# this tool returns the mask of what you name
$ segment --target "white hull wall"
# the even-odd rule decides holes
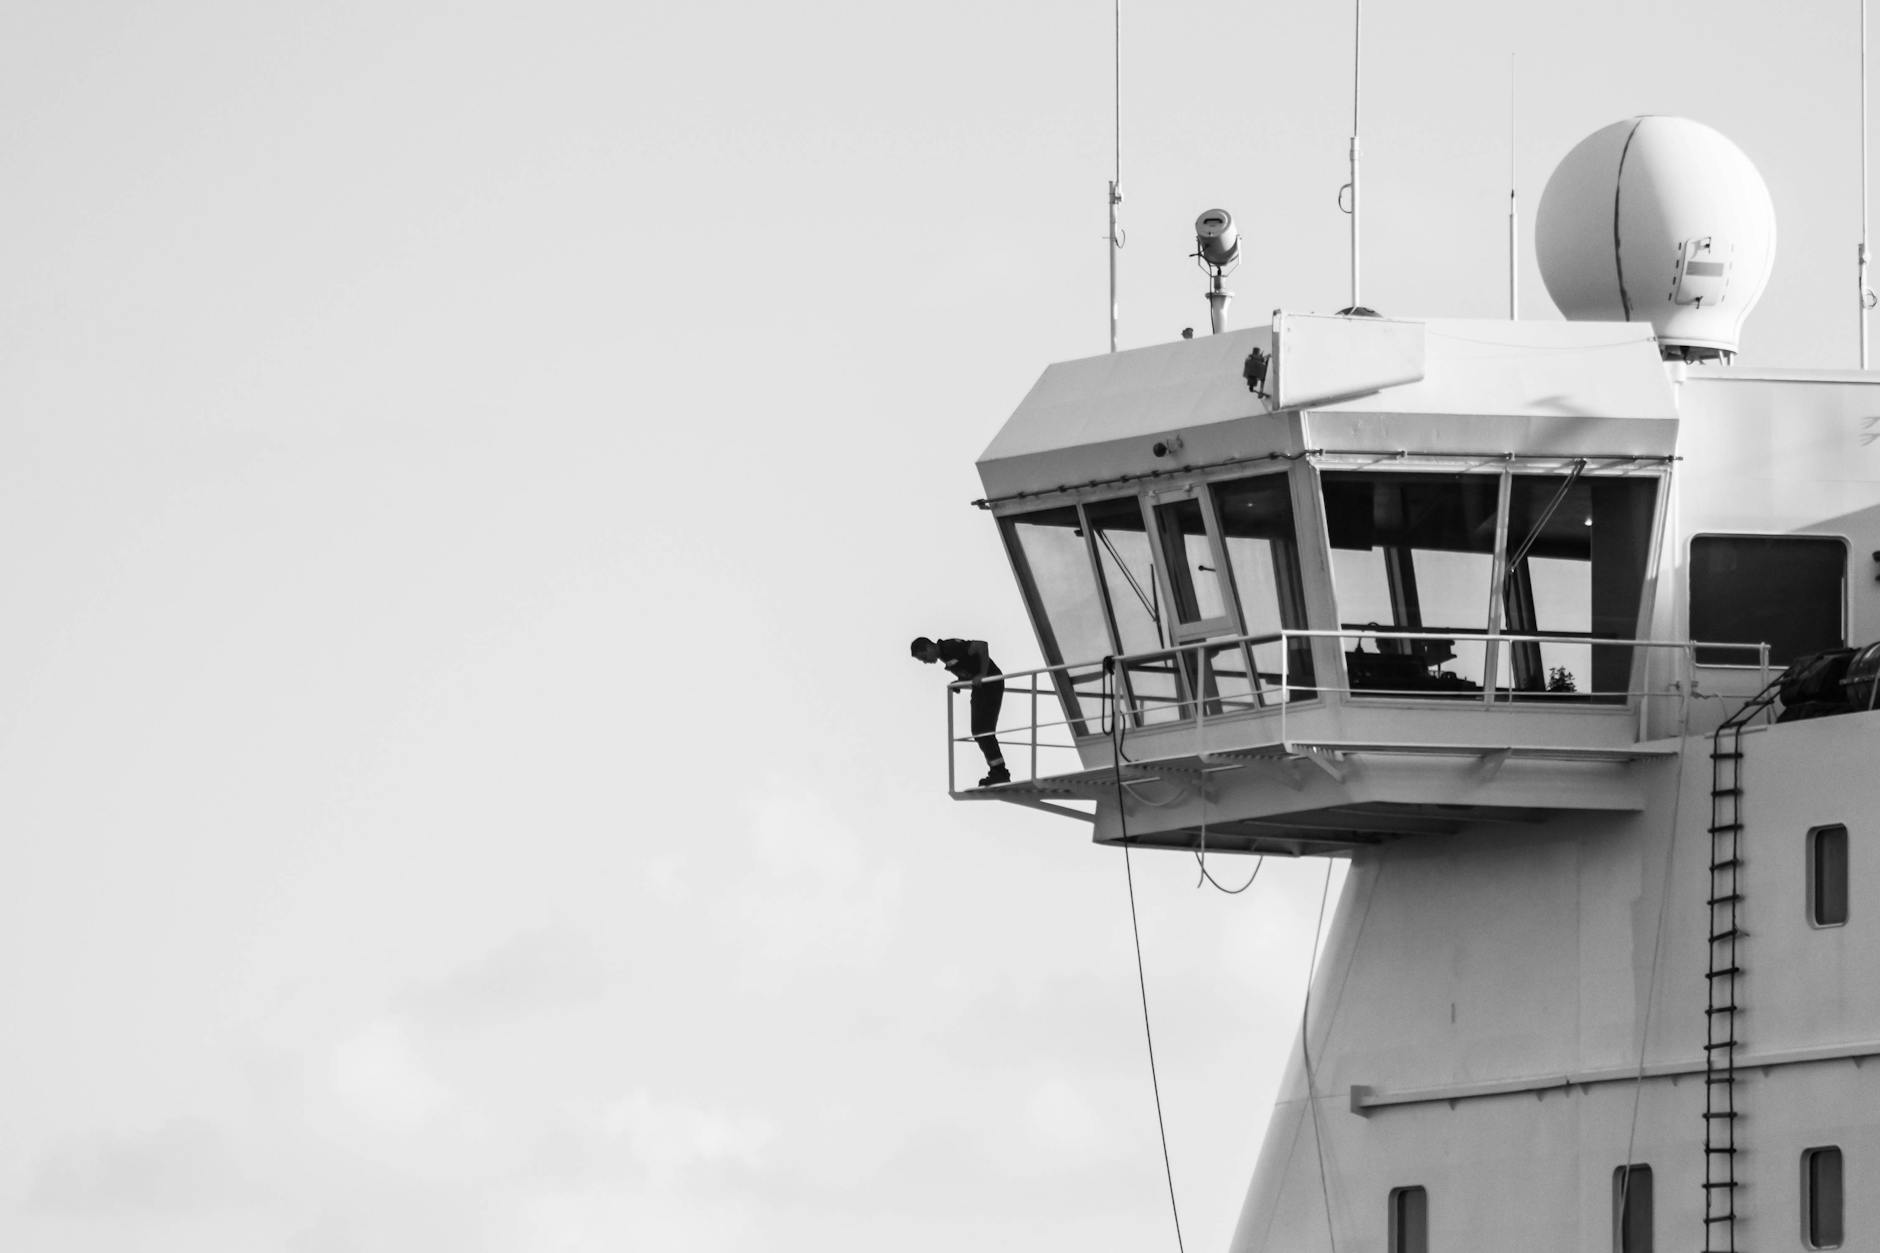
[[[1654,1168],[1657,1248],[1701,1249],[1704,1081],[1700,1071],[1705,1036],[1711,767],[1707,738],[1688,742],[1678,800],[1676,761],[1635,765],[1653,773],[1645,813],[1478,827],[1454,836],[1408,838],[1356,856],[1313,985],[1309,1027],[1324,1162],[1305,1104],[1305,1072],[1295,1052],[1233,1242],[1236,1253],[1329,1251],[1328,1220],[1339,1251],[1384,1250],[1388,1191],[1404,1185],[1428,1188],[1432,1249],[1604,1250],[1611,1247],[1612,1171],[1626,1160],[1637,1105],[1635,1160]],[[1774,1063],[1739,1070],[1739,1248],[1800,1248],[1800,1151],[1832,1143],[1846,1154],[1847,1249],[1880,1249],[1880,999],[1871,994],[1880,983],[1880,715],[1852,715],[1753,731],[1744,736],[1744,841],[1739,1058]],[[1806,834],[1811,827],[1838,821],[1850,831],[1850,921],[1840,928],[1814,928],[1806,917]],[[1648,1069],[1687,1068],[1634,1082],[1649,1007]],[[1871,1056],[1804,1062],[1795,1052],[1863,1053]],[[1663,906],[1664,932],[1655,978],[1652,958]]]

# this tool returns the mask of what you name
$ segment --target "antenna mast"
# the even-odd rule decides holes
[[[1518,321],[1518,223],[1516,157],[1516,83],[1517,57],[1510,53],[1509,170],[1510,193],[1508,223],[1508,316],[1511,321]]]
[[[1355,0],[1354,24],[1353,123],[1349,146],[1349,203],[1345,210],[1350,216],[1351,285],[1350,290],[1350,306],[1354,309],[1360,306],[1360,252],[1359,185],[1360,150],[1359,136],[1361,51],[1362,0]]]
[[[1109,352],[1117,352],[1118,326],[1117,253],[1124,243],[1118,226],[1117,210],[1123,199],[1120,189],[1121,140],[1120,121],[1120,0],[1114,0],[1114,156],[1113,179],[1109,182],[1107,197],[1109,228],[1108,236],[1109,304]]]
[[[1868,282],[1869,250],[1868,172],[1867,41],[1867,0],[1860,0],[1860,121],[1861,143],[1861,235],[1858,251],[1859,324],[1859,365],[1862,370],[1868,369],[1869,315],[1877,299]]]

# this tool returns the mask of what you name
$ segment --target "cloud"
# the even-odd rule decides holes
[[[503,1024],[598,1000],[607,989],[610,972],[586,935],[568,927],[549,927],[517,935],[482,957],[441,978],[412,984],[398,999],[398,1008],[425,1027],[445,1029],[479,1029]]]
[[[717,931],[740,945],[753,959],[775,969],[848,968],[881,964],[887,960],[885,949],[897,932],[904,898],[901,872],[885,864],[878,847],[860,841],[823,799],[779,778],[755,790],[747,825],[751,861],[743,874],[717,895],[713,918]]]
[[[68,1142],[49,1151],[38,1163],[26,1199],[27,1208],[44,1213],[86,1216],[179,1214],[231,1207],[247,1199],[253,1190],[239,1157],[220,1130],[199,1120],[177,1118],[148,1133],[124,1136],[101,1136]]]
[[[601,1128],[606,1140],[623,1147],[632,1163],[657,1181],[668,1182],[690,1175],[754,1171],[766,1165],[768,1149],[778,1136],[775,1124],[760,1115],[705,1107],[661,1099],[642,1089],[607,1110]]]
[[[388,1019],[374,1021],[337,1044],[328,1058],[326,1078],[332,1095],[352,1121],[375,1133],[409,1133],[423,1129],[452,1103],[452,1095],[421,1058],[404,1024]]]

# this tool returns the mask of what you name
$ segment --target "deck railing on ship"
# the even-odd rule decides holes
[[[1499,634],[1366,629],[1300,630],[1208,639],[1142,653],[1007,672],[1000,677],[1005,693],[997,736],[1014,780],[1040,779],[1080,769],[1079,748],[1108,737],[1120,719],[1125,734],[1271,721],[1267,739],[1290,744],[1289,708],[1316,706],[1326,698],[1383,707],[1429,702],[1421,707],[1499,709],[1586,706],[1635,712],[1641,737],[1652,702],[1681,702],[1694,690],[1697,650],[1741,656],[1740,668],[1755,672],[1759,689],[1771,678],[1768,643],[1618,639],[1587,635]],[[1535,652],[1545,660],[1564,655],[1590,661],[1594,649],[1624,656],[1615,670],[1630,676],[1640,671],[1632,662],[1639,651],[1676,657],[1675,672],[1645,667],[1650,685],[1580,689],[1577,678],[1536,669]],[[959,707],[977,683],[968,679],[947,685],[948,788],[958,794],[962,752],[976,760],[968,713]],[[1321,677],[1312,661],[1313,640],[1348,642],[1338,673]],[[1514,655],[1528,649],[1526,686],[1516,686]],[[1436,655],[1459,664],[1444,671]]]

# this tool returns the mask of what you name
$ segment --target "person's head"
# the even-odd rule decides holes
[[[922,636],[914,639],[910,645],[910,655],[928,665],[939,661],[939,652],[936,643],[928,637]]]

